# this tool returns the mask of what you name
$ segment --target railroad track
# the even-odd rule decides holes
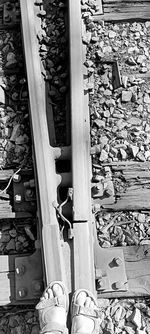
[[[59,237],[59,230],[57,220],[42,218],[42,222],[44,221],[55,222],[56,236],[54,237],[58,240],[57,251],[53,244],[53,239],[51,242],[52,248],[50,254],[53,254],[54,248],[57,253],[57,257],[50,258],[46,259],[47,281],[58,277],[66,281],[69,286],[70,290],[84,286],[95,292],[95,279],[98,283],[99,296],[129,296],[137,294],[148,294],[146,290],[141,283],[140,279],[135,278],[135,273],[132,277],[131,265],[136,273],[140,264],[135,261],[140,254],[149,254],[149,245],[140,246],[140,251],[138,247],[131,247],[127,249],[120,248],[116,249],[101,249],[98,244],[95,234],[95,228],[91,211],[91,201],[89,193],[90,185],[91,166],[89,157],[90,147],[89,129],[88,96],[87,92],[92,90],[92,85],[91,78],[83,66],[84,60],[86,63],[86,48],[82,45],[80,7],[80,3],[73,4],[69,3],[70,51],[70,90],[71,100],[70,104],[71,114],[71,162],[72,166],[71,177],[72,182],[67,184],[73,188],[73,193],[67,197],[73,198],[72,207],[73,212],[70,213],[71,221],[71,230],[69,227],[69,235],[74,239],[68,242],[60,241],[65,254],[61,260]],[[93,205],[101,204],[104,209],[122,210],[131,209],[144,210],[148,207],[140,203],[138,207],[133,201],[129,208],[125,205],[121,207],[121,202],[117,202],[118,209],[113,205],[114,199],[114,190],[111,178],[106,176],[105,194],[102,202],[99,198],[103,197],[98,187],[101,187],[101,183],[96,180],[92,183]],[[58,175],[55,175],[55,164],[53,154],[57,161],[57,157],[58,148],[54,148],[48,147],[44,152],[51,151],[52,163],[53,168],[51,172],[55,181],[53,186],[52,197],[49,197],[52,205],[51,209],[55,217],[56,212],[65,220],[61,214],[55,195],[57,192],[57,183]],[[115,75],[114,84],[116,89],[121,85],[117,61],[108,59],[108,63],[112,64]],[[61,159],[70,158],[68,154],[69,147],[62,147],[62,154]],[[105,15],[100,12],[101,7],[96,3],[96,12],[100,21]],[[145,262],[149,262],[148,256],[141,257],[140,266],[145,268]],[[104,169],[107,176],[111,171],[107,163]],[[38,91],[38,86],[35,90],[37,79],[33,86],[29,91]],[[48,268],[48,263],[53,263],[53,273]],[[83,12],[83,18],[87,18],[85,8],[82,8]],[[145,281],[149,277],[149,272],[145,271]],[[27,65],[27,73],[31,74],[32,65],[28,71],[28,62]],[[59,189],[63,188],[63,173],[61,182]],[[39,147],[35,150],[35,154],[39,155]],[[70,173],[64,177],[70,181]],[[46,240],[43,239],[43,247],[46,248]],[[83,23],[82,29],[85,33],[86,28]],[[68,262],[68,257],[71,257],[71,266]],[[47,258],[48,251],[47,248],[44,253]],[[38,181],[40,186],[40,174],[38,174]],[[132,252],[132,261],[128,260]],[[69,272],[69,279],[64,273]],[[83,73],[84,71],[85,83],[83,83]],[[94,22],[98,17],[94,14]],[[35,123],[35,116],[31,122]],[[25,55],[27,60],[28,49]],[[43,187],[43,174],[41,184]],[[117,262],[117,258],[120,263],[118,266]],[[83,234],[84,236],[84,247],[83,244]],[[145,168],[144,163],[141,167]],[[99,167],[95,166],[96,171]],[[38,192],[41,194],[40,187]],[[40,74],[40,65],[39,67],[39,76]],[[46,181],[50,180],[48,176]],[[44,209],[41,208],[41,214]],[[40,161],[36,164],[39,166]],[[128,164],[126,161],[125,168]],[[27,31],[26,27],[23,31]],[[80,113],[76,112],[80,109]],[[76,26],[80,27],[77,30]],[[78,71],[75,70],[78,66]],[[42,105],[45,105],[43,100]],[[30,99],[32,100],[32,93]]]
[[[42,242],[44,254],[44,260],[47,282],[56,279],[61,279],[65,281],[69,287],[70,291],[81,284],[93,289],[94,291],[94,267],[92,257],[92,244],[90,240],[91,219],[89,207],[90,199],[90,184],[88,178],[90,166],[88,153],[89,149],[89,131],[88,124],[85,128],[85,123],[89,120],[84,107],[83,114],[80,112],[80,120],[76,110],[75,102],[79,97],[78,106],[79,109],[83,109],[82,95],[78,96],[78,87],[75,93],[72,87],[71,90],[72,143],[71,147],[52,147],[49,140],[49,136],[46,116],[45,93],[44,95],[45,83],[41,74],[40,60],[38,57],[37,38],[34,31],[35,27],[30,17],[34,17],[33,7],[33,3],[21,2],[21,7],[23,14],[22,22],[23,26],[24,40],[28,80],[31,108],[31,113],[34,136],[35,158],[37,167],[37,176],[39,188],[40,199],[40,218],[42,222]],[[71,55],[71,87],[80,85],[82,90],[83,81],[82,78],[82,63],[80,64],[81,68],[81,74],[80,79],[74,70],[78,61],[78,54],[73,55],[73,51],[75,47],[73,35],[76,23],[71,20],[70,29],[70,42],[72,46]],[[73,204],[71,203],[70,212],[65,212],[65,204],[63,209],[63,203],[57,203],[57,188],[60,182],[58,196],[60,197],[61,191],[69,186],[73,188],[73,195],[71,188],[66,196],[66,203],[73,198]],[[57,174],[56,167],[58,159],[65,160],[72,160],[72,172]],[[62,240],[60,240],[60,232],[56,213],[64,222],[64,235]],[[82,45],[79,30],[76,37],[79,41],[80,52],[82,52]],[[70,6],[70,19],[75,10],[80,8]],[[84,247],[84,251],[80,250],[83,248],[82,234],[85,238]],[[41,147],[39,150],[39,137],[44,139],[40,142]],[[65,236],[67,230],[68,237],[66,241],[63,240]],[[32,42],[29,45],[29,35]],[[65,218],[66,214],[71,221]],[[78,11],[76,16],[80,19]],[[36,115],[38,110],[39,119]],[[40,155],[43,151],[43,157]],[[74,220],[74,226],[71,224]],[[89,275],[89,269],[92,274]],[[87,276],[90,276],[88,281]],[[31,65],[31,58],[33,60]],[[69,258],[71,259],[69,264]]]
[[[70,123],[66,130],[67,136],[57,144],[54,117],[54,106],[58,103],[55,99],[50,76],[53,72],[45,66],[43,59],[47,59],[43,52],[50,52],[48,45],[50,37],[43,46],[42,42],[47,30],[46,12],[42,1],[30,1],[20,0],[22,34],[29,95],[29,111],[32,137],[33,153],[33,168],[24,168],[18,164],[14,169],[4,168],[0,171],[0,178],[3,185],[3,206],[7,208],[0,212],[1,218],[30,219],[35,219],[37,223],[37,231],[32,252],[24,254],[1,255],[2,262],[1,269],[4,287],[0,291],[0,305],[27,305],[36,303],[48,282],[52,280],[63,280],[67,285],[70,294],[76,289],[83,287],[89,289],[95,293],[99,299],[106,298],[149,296],[150,291],[149,280],[150,271],[149,266],[149,243],[145,241],[140,244],[132,242],[130,246],[122,244],[118,236],[113,237],[120,241],[119,247],[108,247],[108,231],[114,232],[113,228],[123,225],[124,231],[129,240],[131,236],[124,226],[129,224],[141,224],[145,216],[148,223],[149,211],[149,199],[143,201],[140,194],[147,199],[149,195],[149,160],[140,160],[136,144],[131,141],[128,149],[130,154],[125,156],[125,149],[127,145],[117,139],[117,149],[110,135],[108,108],[112,114],[116,112],[115,121],[122,118],[126,122],[130,119],[129,129],[140,125],[134,112],[125,117],[124,112],[126,103],[130,102],[135,92],[128,90],[127,83],[133,75],[132,71],[125,79],[125,66],[120,70],[121,58],[117,57],[110,50],[111,45],[103,45],[98,33],[94,32],[103,29],[103,20],[108,24],[108,31],[102,31],[102,36],[116,36],[109,20],[116,21],[127,20],[127,14],[131,20],[141,19],[142,23],[149,19],[146,0],[140,16],[139,12],[133,10],[128,1],[108,1],[100,2],[68,1],[68,9],[63,1],[61,5],[66,14],[66,23],[69,27],[69,45],[70,67],[69,92],[65,95],[67,108],[67,119]],[[114,102],[105,100],[97,109],[93,106],[97,98],[102,99],[107,90]],[[134,85],[138,84],[143,78],[143,72],[136,69],[134,76]],[[102,76],[101,90],[96,91],[97,77]],[[7,21],[7,12],[5,29],[10,29],[12,23],[10,17]],[[112,140],[112,147],[108,147],[107,136]],[[10,206],[8,194],[11,198],[13,193],[14,202]],[[103,48],[109,47],[109,53],[103,52]],[[99,143],[95,138],[99,130]],[[120,132],[127,125],[121,126],[119,122]],[[149,93],[144,91],[143,95],[148,97]],[[93,126],[90,139],[90,125]],[[115,98],[120,99],[115,106]],[[110,124],[116,125],[111,118]],[[112,72],[108,77],[105,72]],[[14,29],[19,25],[15,22]],[[92,58],[88,58],[91,51]],[[144,76],[148,77],[148,70]],[[103,143],[101,139],[101,132],[103,136]],[[28,234],[32,236],[30,228]],[[112,133],[116,134],[118,128]],[[7,183],[11,180],[11,186]],[[119,113],[124,114],[121,118]],[[96,224],[99,229],[97,233]]]
[[[52,103],[48,100],[46,79],[47,74],[42,64],[39,54],[38,36],[42,33],[41,26],[44,21],[45,9],[38,3],[20,1],[20,11],[17,2],[10,4],[4,2],[2,6],[2,29],[8,30],[13,29],[14,35],[20,24],[20,13],[21,11],[21,21],[23,42],[27,76],[29,93],[31,130],[33,138],[34,172],[32,163],[29,169],[25,164],[25,171],[21,164],[14,165],[14,170],[6,169],[4,164],[1,171],[2,193],[2,202],[1,219],[15,219],[18,225],[19,219],[30,218],[37,221],[37,236],[36,241],[31,231],[32,226],[24,226],[34,245],[30,254],[17,254],[15,249],[8,255],[1,255],[2,262],[1,271],[3,278],[3,284],[1,294],[1,305],[18,304],[35,304],[47,282],[56,279],[61,279],[66,282],[70,291],[81,283],[94,290],[94,268],[89,230],[89,220],[91,221],[89,206],[90,198],[89,193],[90,185],[88,179],[88,171],[85,175],[85,167],[90,166],[88,158],[89,140],[89,129],[84,126],[88,118],[88,114],[81,115],[82,124],[77,135],[78,122],[76,118],[72,119],[72,144],[74,155],[72,159],[72,168],[79,170],[79,153],[81,158],[80,165],[80,173],[73,172],[73,181],[71,170],[63,172],[63,166],[66,161],[71,165],[72,146],[55,147],[55,131],[53,122]],[[84,232],[86,252],[78,252],[79,243],[83,248],[81,236]],[[86,133],[86,143],[83,142],[84,155],[81,154],[81,142],[78,136],[81,130],[82,139]],[[10,66],[11,71],[7,75],[14,75],[16,70],[13,66],[14,59],[10,59],[12,62]],[[9,95],[9,90],[5,91],[2,85],[3,99]],[[15,130],[9,140],[15,142],[17,136]],[[73,196],[74,213],[72,214],[72,187],[74,187]],[[72,86],[78,78],[73,73]],[[85,200],[86,206],[81,205],[81,198]],[[80,180],[83,176],[84,188],[80,184]],[[73,229],[72,218],[77,223]],[[85,269],[80,277],[82,265]],[[76,99],[73,93],[72,102]],[[81,193],[79,201],[78,189]],[[27,106],[28,100],[23,101]],[[81,76],[79,84],[83,82]],[[74,33],[72,28],[70,36]],[[81,107],[81,99],[78,107]],[[85,261],[89,265],[85,267]],[[79,254],[74,257],[75,252]],[[74,116],[74,109],[72,104],[73,112]],[[91,271],[90,276],[89,267]]]

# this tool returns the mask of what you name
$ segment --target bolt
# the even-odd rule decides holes
[[[96,273],[96,277],[100,279],[102,278],[102,270],[98,268],[96,268],[95,273]]]
[[[113,193],[112,189],[108,188],[106,188],[105,190],[105,194],[108,198],[109,197],[113,195]]]
[[[26,197],[30,199],[33,198],[34,193],[33,193],[32,189],[27,189],[26,192]]]
[[[119,257],[115,257],[113,260],[113,261],[116,266],[120,266],[122,263],[122,259]]]
[[[34,186],[35,188],[35,181],[36,180],[32,179],[26,182],[24,182],[24,187],[28,188],[27,187],[33,188]]]
[[[93,182],[100,182],[102,180],[102,176],[97,174],[93,177]]]
[[[38,16],[43,17],[47,16],[46,15],[46,11],[45,10],[41,10],[38,15]]]
[[[124,284],[123,282],[119,281],[118,281],[113,284],[114,288],[114,289],[119,290],[123,288]]]
[[[32,282],[33,289],[35,294],[38,293],[40,293],[43,289],[43,283],[41,281],[35,280],[33,281]]]
[[[22,85],[24,85],[26,83],[26,79],[25,78],[21,78],[23,79],[20,79],[19,83]]]
[[[99,5],[95,5],[95,11],[99,11],[100,10],[100,6]]]
[[[11,97],[12,97],[13,101],[17,101],[19,97],[19,94],[16,92],[14,92]]]
[[[36,282],[34,287],[35,291],[39,292],[40,291],[42,290],[42,286],[41,282]]]
[[[17,267],[16,270],[16,274],[20,276],[22,276],[25,272],[25,266],[23,265],[21,265]]]
[[[40,7],[43,3],[43,0],[36,0],[35,3],[35,5],[40,5]]]
[[[73,199],[73,188],[69,187],[68,190],[68,195],[72,201]]]
[[[23,287],[24,288],[20,288],[18,291],[18,294],[20,298],[24,298],[27,294],[27,289]]]
[[[105,288],[105,283],[103,279],[101,277],[99,280],[98,278],[97,285],[97,290],[102,290],[100,289],[104,290]]]
[[[95,190],[99,191],[101,188],[99,185],[97,186],[95,186]]]
[[[20,182],[21,179],[21,175],[19,174],[14,174],[13,179],[13,181],[17,183]]]
[[[93,195],[97,195],[102,196],[103,194],[103,186],[101,183],[97,185],[92,188],[92,193]]]
[[[22,200],[21,194],[16,194],[14,197],[14,199],[16,203],[20,203]]]

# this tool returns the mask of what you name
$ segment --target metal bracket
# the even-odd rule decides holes
[[[112,249],[106,249],[104,250],[100,249],[99,254],[96,254],[97,259],[95,264],[96,266],[96,274],[97,286],[97,290],[103,292],[128,291],[126,290],[128,289],[127,280],[125,266],[123,251],[122,250]],[[101,271],[101,275],[99,277],[99,270]]]
[[[106,293],[122,291],[127,291],[128,289],[128,285],[125,266],[124,254],[122,249],[112,248],[101,248],[98,243],[96,235],[96,231],[94,236],[95,240],[94,247],[94,260],[96,279],[97,286],[97,290],[102,293]]]
[[[41,296],[43,289],[43,274],[42,267],[41,254],[40,249],[37,249],[34,254],[30,256],[20,257],[16,257],[15,260],[15,278],[16,300],[24,301],[25,300],[33,300],[37,299]]]

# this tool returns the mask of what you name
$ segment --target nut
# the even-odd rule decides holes
[[[21,175],[19,174],[14,174],[13,179],[13,181],[17,183],[20,182],[21,179]]]
[[[19,289],[18,291],[18,295],[21,299],[22,298],[26,297],[27,293],[27,289],[23,287]]]
[[[19,265],[21,266],[17,266],[16,269],[16,274],[20,276],[22,276],[25,272],[25,266],[23,265]]]
[[[34,294],[38,294],[42,292],[43,288],[43,284],[42,281],[38,280],[33,280],[35,281],[32,281],[33,292]]]
[[[14,197],[15,202],[17,203],[21,203],[22,199],[22,198],[21,194],[16,194]]]
[[[113,284],[114,288],[114,289],[119,290],[123,289],[124,285],[124,283],[122,281],[118,281]]]
[[[115,257],[113,260],[113,261],[116,266],[120,266],[122,263],[122,259],[119,257]]]
[[[108,198],[109,197],[113,195],[113,193],[112,189],[108,188],[106,188],[105,190],[105,194]]]
[[[97,285],[97,290],[104,290],[105,288],[105,282],[101,277],[99,280],[98,278]]]
[[[103,196],[103,185],[100,183],[98,183],[98,184],[92,187],[92,195],[95,196],[93,195]]]
[[[33,189],[28,188],[26,191],[26,197],[29,199],[33,198],[34,194],[32,190]]]

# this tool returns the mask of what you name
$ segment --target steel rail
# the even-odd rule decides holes
[[[71,129],[72,163],[73,193],[73,221],[74,239],[73,243],[74,261],[74,289],[82,288],[86,288],[94,292],[95,292],[95,275],[94,270],[93,247],[92,222],[91,215],[91,205],[90,200],[91,196],[90,185],[90,134],[89,118],[87,100],[84,95],[83,78],[83,56],[82,33],[81,8],[80,0],[73,1],[69,0],[68,4],[69,6],[69,25],[70,47],[70,94],[71,100],[70,104],[71,112]]]
[[[36,27],[34,11],[34,0],[20,0],[22,27],[22,31],[26,64],[26,68],[28,81],[31,121],[33,136],[34,149],[35,155],[36,171],[38,183],[40,207],[40,218],[42,239],[42,243],[46,282],[46,285],[49,281],[58,279],[61,280],[66,281],[66,275],[65,275],[63,259],[60,242],[59,227],[53,202],[57,202],[57,188],[58,182],[55,170],[55,162],[54,151],[49,142],[49,137],[46,113],[45,85],[41,73],[41,66],[40,62],[36,32]]]
[[[41,74],[41,65],[38,52],[38,44],[36,35],[37,27],[35,21],[34,4],[34,0],[20,0],[22,20],[22,27],[24,44],[30,103],[31,121],[34,143],[36,169],[36,173],[38,182],[40,209],[40,215],[42,226],[42,234],[43,256],[46,274],[46,282],[53,280],[59,280],[68,281],[66,269],[69,260],[63,254],[63,250],[60,243],[60,236],[58,222],[56,216],[56,206],[54,209],[53,202],[57,203],[57,189],[59,182],[56,172],[55,160],[64,156],[71,155],[72,161],[72,174],[62,174],[62,183],[70,186],[72,180],[73,194],[73,203],[72,207],[73,225],[73,231],[74,239],[70,241],[71,249],[69,256],[73,261],[73,270],[70,268],[71,289],[83,288],[87,288],[95,293],[95,275],[94,268],[92,220],[91,215],[90,166],[90,143],[89,118],[87,100],[84,95],[83,82],[83,56],[82,35],[81,33],[82,27],[80,5],[80,0],[74,1],[69,0],[69,20],[70,42],[70,84],[71,136],[71,148],[51,148],[49,141],[50,136],[47,122],[46,111],[45,86],[43,78]]]

